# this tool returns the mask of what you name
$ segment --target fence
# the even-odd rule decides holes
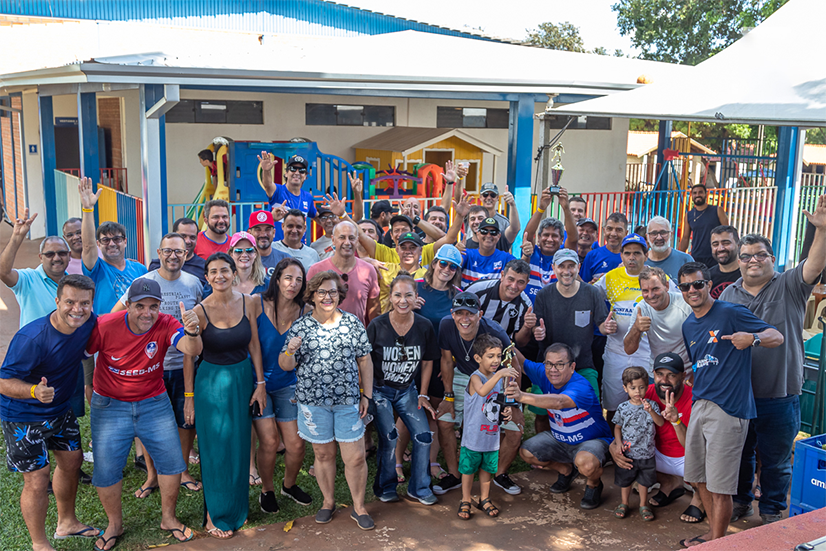
[[[798,207],[798,217],[796,224],[794,235],[793,251],[795,264],[799,261],[801,249],[804,241],[806,224],[807,220],[803,211],[813,212],[816,207],[818,198],[826,192],[826,175],[822,174],[809,174],[802,174],[799,200]]]
[[[100,168],[100,184],[109,188],[125,193],[128,191],[127,168],[108,168]],[[80,168],[63,168],[58,170],[80,178]]]

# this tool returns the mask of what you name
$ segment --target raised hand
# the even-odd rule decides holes
[[[524,317],[523,325],[529,329],[533,329],[537,323],[537,315],[533,312],[533,308],[529,307]]]
[[[199,334],[200,332],[198,315],[192,310],[186,310],[182,300],[179,304],[182,322],[187,333],[194,333]]]
[[[744,332],[737,332],[731,335],[725,335],[721,337],[721,340],[731,341],[737,350],[743,350],[752,346],[754,339],[753,334]]]
[[[569,197],[566,188],[560,186],[560,190],[558,196],[559,205],[563,210],[567,210],[569,203]]]
[[[263,171],[271,171],[274,167],[274,161],[270,155],[270,153],[266,151],[257,156],[260,166]]]
[[[508,192],[505,192],[502,196],[501,198],[503,202],[513,207],[517,206],[516,205],[516,202],[514,197],[512,193]]]
[[[289,210],[290,209],[286,206],[287,200],[284,200],[281,205],[276,203],[273,207],[271,212],[273,217],[274,221],[282,221],[286,216]]]
[[[675,406],[675,396],[673,391],[666,390],[665,393],[664,407],[662,411],[662,417],[666,420],[672,423],[676,423],[680,420],[679,413]]]
[[[24,237],[29,233],[31,226],[33,222],[37,216],[37,212],[29,218],[29,208],[24,208],[23,218],[19,218],[15,219],[13,231],[13,236]]]
[[[296,336],[290,339],[288,344],[287,351],[291,354],[295,354],[299,349],[302,343],[302,337]]]
[[[330,211],[340,218],[346,214],[346,208],[343,200],[340,200],[337,194],[335,191],[332,195],[328,194],[326,196],[326,200],[329,205]]]
[[[348,173],[348,176],[353,194],[354,198],[357,196],[362,196],[363,192],[363,182],[358,176],[356,172]]]
[[[457,175],[454,163],[450,160],[445,162],[445,167],[443,175],[444,180],[448,183],[452,183],[456,181]]]
[[[546,336],[546,329],[544,323],[544,318],[539,318],[539,325],[533,327],[533,334],[535,339],[539,342],[543,341]]]
[[[468,197],[467,192],[464,192],[462,197],[458,204],[456,201],[452,201],[454,210],[457,216],[463,218],[467,216],[470,210],[471,206],[467,199]]]
[[[522,255],[524,257],[530,258],[534,251],[534,245],[529,239],[528,232],[524,232],[523,239],[521,247]]]
[[[826,227],[826,195],[821,195],[818,199],[814,212],[815,213],[810,213],[804,209],[803,213],[811,224],[817,228],[821,228]]]
[[[538,208],[543,211],[547,209],[550,205],[552,200],[552,195],[548,187],[542,190],[539,201]]]
[[[461,180],[465,178],[469,171],[469,167],[460,164],[456,168],[457,178]]]
[[[611,310],[608,315],[605,321],[603,322],[601,332],[605,335],[610,335],[616,333],[618,330],[618,325],[614,317],[614,312],[615,311]]]
[[[651,318],[647,316],[640,315],[640,310],[638,307],[637,312],[637,316],[635,322],[635,327],[639,332],[643,333],[649,331],[651,327]]]
[[[47,379],[44,377],[42,377],[40,382],[35,388],[34,394],[36,399],[42,403],[51,403],[54,398],[55,392],[54,388],[47,385]]]
[[[93,209],[99,197],[102,192],[102,188],[95,192],[94,189],[94,185],[90,177],[82,177],[78,185],[78,189],[80,196],[82,208],[87,209]]]

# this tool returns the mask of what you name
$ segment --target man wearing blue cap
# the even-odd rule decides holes
[[[268,152],[263,152],[258,158],[262,172],[262,185],[269,201],[269,211],[281,205],[283,214],[290,209],[298,209],[310,218],[315,218],[317,214],[312,194],[308,191],[301,189],[307,178],[309,167],[307,160],[299,155],[294,155],[289,158],[285,168],[285,178],[286,184],[274,184],[273,179],[273,169],[275,165],[275,161]],[[276,217],[274,241],[283,239],[283,232],[280,221],[283,215]]]

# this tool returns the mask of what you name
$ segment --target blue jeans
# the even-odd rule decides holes
[[[413,497],[424,498],[433,494],[430,488],[429,460],[432,437],[425,410],[418,409],[418,399],[416,386],[411,384],[406,390],[399,390],[388,387],[374,387],[373,400],[370,405],[375,420],[378,437],[377,472],[373,487],[375,495],[379,497],[388,494],[395,494],[397,485],[397,475],[395,469],[395,449],[398,437],[393,413],[395,409],[410,433],[413,445],[410,481],[408,485],[408,494]]]
[[[790,395],[783,398],[773,398],[755,399],[758,416],[750,421],[740,466],[738,492],[733,498],[738,504],[750,504],[754,498],[752,487],[756,465],[755,448],[759,449],[761,464],[760,482],[762,495],[759,500],[760,514],[778,514],[787,508],[787,496],[790,485],[792,468],[791,457],[794,439],[800,430],[800,410],[799,395]]]

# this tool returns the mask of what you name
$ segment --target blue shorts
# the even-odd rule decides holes
[[[333,441],[342,442],[356,442],[363,437],[365,430],[365,425],[360,417],[357,405],[317,406],[298,404],[299,413],[298,420],[298,433],[301,438],[313,444],[325,444]]]
[[[108,487],[121,481],[134,437],[140,438],[143,445],[153,459],[155,467],[159,475],[177,475],[187,470],[183,458],[174,413],[167,393],[162,393],[156,396],[135,402],[128,402],[102,396],[94,392],[91,401],[91,428],[94,445],[93,452],[95,465],[92,484],[97,487]]]
[[[296,421],[298,417],[298,409],[295,396],[295,385],[291,385],[271,392],[267,390],[267,404],[260,417],[255,419],[275,418],[276,422],[287,422]]]
[[[184,414],[184,405],[185,401],[184,392],[184,384],[183,369],[175,369],[177,370],[164,371],[163,376],[164,382],[173,410],[177,426],[182,429],[194,429],[196,425],[186,424]]]

